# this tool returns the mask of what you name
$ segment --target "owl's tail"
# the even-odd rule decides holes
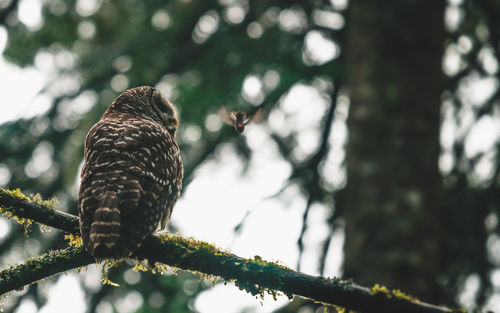
[[[100,201],[99,205],[94,214],[93,221],[90,230],[90,249],[93,250],[93,254],[96,258],[113,256],[116,249],[116,245],[120,237],[121,219],[121,215],[118,206],[118,198],[116,192],[107,192]]]

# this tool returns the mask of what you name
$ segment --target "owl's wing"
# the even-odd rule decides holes
[[[176,199],[180,189],[183,172],[179,149],[175,140],[166,129],[154,122],[146,122],[142,119],[140,120],[128,120],[130,132],[122,133],[115,142],[115,147],[127,152],[133,160],[135,164],[129,167],[131,171],[140,175],[144,182],[141,195],[143,197],[152,197],[151,202],[157,202],[165,209],[171,210],[171,203]],[[167,205],[163,206],[166,201]]]
[[[178,146],[173,137],[165,130],[157,125],[151,125],[141,120],[138,128],[143,140],[135,140],[128,148],[133,157],[148,171],[142,171],[143,183],[143,192],[140,196],[144,198],[139,205],[139,210],[143,211],[142,206],[148,207],[152,202],[154,207],[150,210],[155,213],[146,218],[153,218],[154,231],[159,223],[161,229],[164,229],[169,219],[182,187],[183,171],[183,167]],[[124,141],[128,138],[123,137]],[[130,137],[134,137],[133,133]]]
[[[83,228],[90,230],[89,224],[93,223],[94,213],[99,209],[99,204],[91,200],[113,192],[116,196],[121,219],[119,239],[116,244],[116,251],[134,251],[146,236],[153,233],[164,216],[169,216],[181,188],[182,168],[178,147],[173,137],[160,125],[146,119],[133,118],[104,120],[97,123],[89,132],[86,140],[85,155],[86,162],[82,174],[82,186],[92,185],[92,193],[83,215],[87,217],[87,221]]]
[[[226,124],[230,125],[234,125],[236,122],[236,118],[234,114],[234,113],[228,111],[225,106],[221,106],[221,107],[218,112],[219,115]]]

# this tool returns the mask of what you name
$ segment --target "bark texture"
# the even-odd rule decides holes
[[[440,247],[436,239],[445,220],[443,214],[443,188],[438,167],[440,116],[440,99],[444,83],[441,65],[445,35],[443,23],[444,1],[429,0],[425,1],[379,1],[360,0],[350,2],[349,23],[346,52],[349,66],[348,86],[351,98],[350,116],[348,120],[349,138],[347,162],[348,184],[344,192],[346,227],[344,276],[366,284],[381,283],[393,288],[400,288],[428,301],[443,301],[438,282],[440,264]]]

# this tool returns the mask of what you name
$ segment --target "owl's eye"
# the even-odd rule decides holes
[[[178,124],[178,123],[177,119],[173,118],[169,118],[168,121],[170,124],[175,126],[176,128]]]

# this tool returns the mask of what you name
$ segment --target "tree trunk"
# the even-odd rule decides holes
[[[439,272],[440,252],[439,243],[436,239],[444,221],[443,198],[443,187],[438,167],[440,116],[440,100],[444,85],[441,63],[445,36],[443,23],[444,1],[355,0],[350,2],[348,22],[346,56],[349,66],[348,86],[351,98],[350,114],[348,119],[349,137],[347,160],[348,183],[344,191],[346,228],[344,276],[366,284],[383,284],[390,288],[402,289],[424,300],[433,301],[447,301],[439,291],[437,279]]]

